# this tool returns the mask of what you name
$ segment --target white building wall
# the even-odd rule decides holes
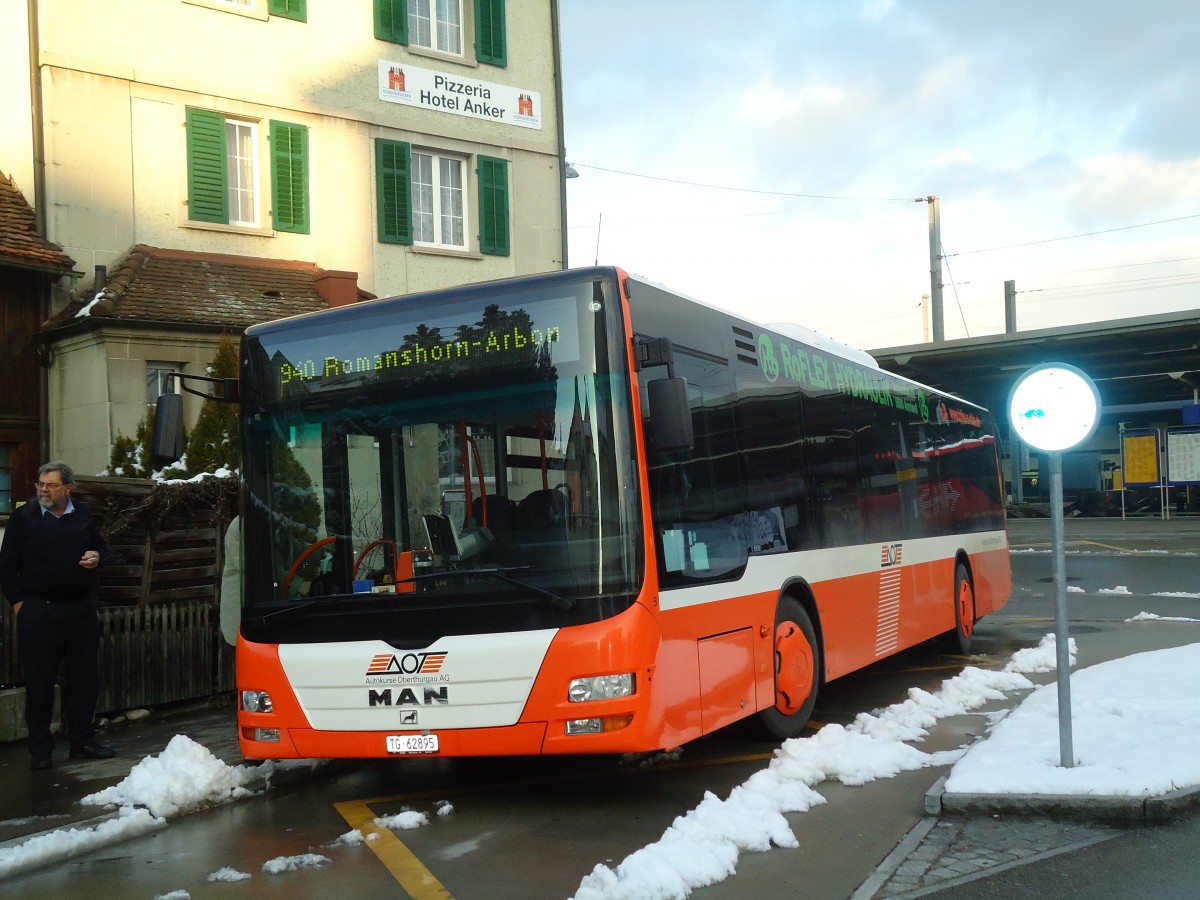
[[[383,296],[559,268],[562,264],[561,162],[550,2],[507,2],[507,66],[499,67],[475,62],[472,0],[463,0],[464,52],[461,58],[375,40],[372,0],[309,2],[305,24],[267,14],[267,0],[255,0],[246,12],[216,0],[38,0],[37,9],[45,164],[47,238],[61,245],[86,275],[74,289],[87,289],[97,264],[114,268],[135,244],[239,255],[310,261],[323,268],[358,272],[359,287]],[[190,106],[262,121],[258,148],[264,174],[269,173],[266,121],[274,118],[309,128],[311,233],[302,236],[270,230],[270,182],[260,182],[262,227],[248,230],[188,220],[185,113]],[[469,247],[459,252],[380,243],[376,231],[373,141],[378,137],[444,152],[509,160],[511,255],[491,256],[478,253],[478,198],[473,164],[466,167]],[[160,348],[134,339],[105,351],[81,341],[61,348],[51,375],[51,450],[87,473],[103,469],[111,440],[136,428],[144,394],[144,362],[170,359]],[[384,60],[539,93],[541,129],[533,129],[383,101],[378,94],[378,62]],[[0,30],[10,51],[0,55],[0,112],[12,121],[29,122],[31,106],[25,0],[0,0]],[[5,128],[0,139],[0,166],[11,172],[33,203],[32,132]],[[55,289],[54,311],[67,303],[70,284],[64,278]],[[206,364],[216,346],[199,341],[194,365]]]
[[[459,59],[373,39],[371,0],[309,4],[306,24],[276,17],[264,18],[265,0],[247,17],[218,2],[179,0],[40,0],[42,73],[48,165],[49,232],[90,276],[96,264],[112,266],[135,243],[235,254],[310,260],[325,268],[358,271],[363,289],[390,294],[561,267],[559,148],[549,4],[508,3],[508,65],[503,68],[474,62],[471,1],[464,2],[466,53]],[[268,224],[254,233],[188,221],[184,116],[188,106],[265,120],[275,118],[308,126],[310,139],[312,231],[308,236],[272,232]],[[449,254],[377,242],[372,142],[377,136],[453,153],[494,155],[510,160],[513,255],[487,258],[473,251]],[[542,129],[536,130],[386,102],[378,98],[377,62],[391,58],[447,73],[540,92]],[[263,214],[269,211],[269,184],[262,183]],[[260,129],[260,151],[267,152],[266,128]],[[472,170],[468,182],[471,201],[476,201]]]

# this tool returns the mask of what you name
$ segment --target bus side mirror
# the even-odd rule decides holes
[[[693,423],[687,396],[687,380],[677,375],[649,382],[647,386],[648,392],[650,426],[649,437],[652,450],[663,453],[690,450],[694,447]]]
[[[152,465],[157,469],[176,462],[182,457],[184,436],[183,419],[183,399],[180,394],[166,393],[159,396],[156,404],[155,421],[151,450]]]

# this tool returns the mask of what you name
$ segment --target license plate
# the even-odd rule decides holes
[[[439,749],[439,739],[437,734],[420,735],[386,735],[386,744],[387,752],[391,754],[418,754],[437,753]]]

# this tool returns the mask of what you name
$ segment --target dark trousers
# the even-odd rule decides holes
[[[63,710],[71,745],[78,748],[95,738],[93,721],[98,698],[99,621],[94,604],[89,600],[74,602],[57,602],[36,598],[27,598],[16,616],[20,655],[26,686],[25,710],[29,750],[34,757],[49,757],[55,742],[51,730],[55,685],[60,669],[64,670]]]

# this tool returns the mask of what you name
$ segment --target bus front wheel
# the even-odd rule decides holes
[[[818,645],[810,618],[800,603],[792,597],[784,597],[779,602],[773,636],[773,647],[775,678],[775,704],[759,713],[760,720],[767,733],[775,739],[784,740],[799,736],[809,721],[816,702],[819,684],[820,660]]]

